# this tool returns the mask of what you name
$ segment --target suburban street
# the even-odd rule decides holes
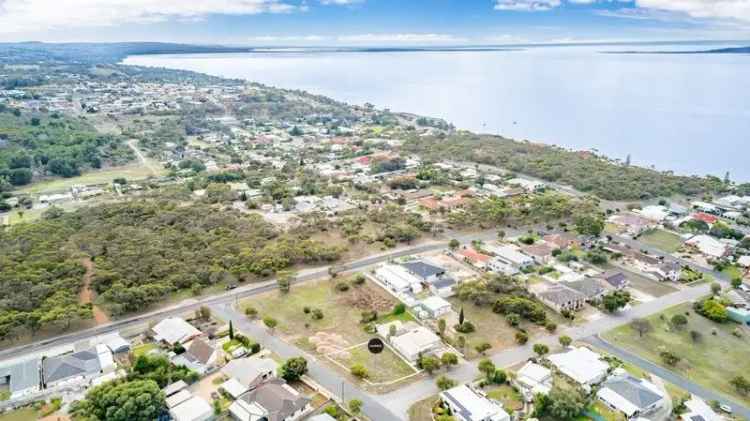
[[[603,350],[621,359],[637,366],[689,392],[702,398],[707,401],[715,400],[730,406],[736,414],[741,416],[746,419],[750,419],[750,408],[709,389],[703,387],[673,372],[642,358],[608,342],[597,336],[593,336],[585,339],[586,342]]]

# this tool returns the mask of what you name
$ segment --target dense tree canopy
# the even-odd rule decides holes
[[[438,136],[431,137],[423,136],[410,138],[404,145],[406,150],[417,153],[431,160],[464,160],[503,167],[508,170],[541,178],[548,181],[568,184],[581,191],[593,193],[604,199],[613,200],[631,200],[678,194],[694,195],[706,192],[721,191],[727,187],[720,178],[712,177],[696,177],[678,176],[668,172],[662,172],[635,166],[625,166],[588,152],[571,151],[558,147],[536,143],[515,141],[496,136],[471,134],[467,132],[459,132],[448,137]]]
[[[120,381],[108,382],[88,390],[86,398],[73,406],[71,412],[75,420],[106,421],[150,421],[156,419],[166,409],[165,397],[157,383],[151,380],[137,380],[133,381]]]

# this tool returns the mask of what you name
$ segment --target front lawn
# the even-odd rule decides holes
[[[683,242],[682,238],[678,235],[670,232],[659,229],[655,229],[647,232],[639,236],[638,240],[645,244],[656,248],[668,253],[674,253],[682,246]]]
[[[640,337],[638,333],[628,325],[621,326],[603,335],[607,340],[708,388],[719,391],[746,404],[750,403],[750,397],[739,394],[729,382],[734,377],[742,373],[750,373],[750,360],[747,356],[750,345],[750,339],[745,335],[738,338],[732,334],[739,325],[731,322],[720,324],[711,321],[693,312],[691,305],[687,303],[670,308],[662,313],[648,318],[653,330]],[[670,327],[668,321],[676,314],[687,315],[688,323],[684,328],[677,330]],[[675,367],[669,367],[661,360],[660,353],[665,350],[673,353],[682,359]],[[697,341],[692,339],[691,331],[698,332],[699,337]]]
[[[156,344],[152,343],[144,343],[146,344],[139,345],[135,347],[134,347],[132,351],[135,358],[139,357],[140,356],[148,354],[151,351],[158,348]]]
[[[348,368],[355,364],[359,364],[365,367],[369,375],[367,380],[373,383],[387,383],[397,380],[415,373],[415,370],[411,367],[392,351],[388,347],[378,354],[373,354],[369,352],[366,344],[358,347],[337,353],[330,356],[333,359],[345,367]]]
[[[335,278],[330,280],[323,280],[305,284],[292,286],[290,292],[271,291],[243,301],[242,308],[252,307],[257,310],[259,318],[271,317],[279,321],[275,331],[280,333],[289,341],[309,350],[314,350],[325,342],[327,348],[345,348],[367,341],[372,336],[364,331],[364,325],[360,322],[363,311],[375,310],[382,315],[390,313],[397,300],[369,281],[360,286],[352,286],[346,291],[336,290],[337,283],[349,281],[343,278]],[[315,312],[320,311],[322,318],[316,318]]]
[[[494,399],[502,403],[504,408],[507,412],[512,414],[515,411],[523,409],[524,404],[523,399],[519,392],[511,386],[507,384],[499,386],[485,389],[489,398]]]

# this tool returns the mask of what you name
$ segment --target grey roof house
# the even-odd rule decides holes
[[[576,311],[582,308],[586,300],[585,296],[579,292],[566,286],[559,284],[548,287],[547,289],[536,294],[538,299],[548,306],[558,312],[569,311]]]
[[[282,380],[276,379],[263,384],[241,396],[230,406],[229,410],[235,420],[246,421],[264,420],[271,421],[282,421],[298,418],[311,408],[309,399],[301,395],[294,389]]]
[[[0,366],[0,390],[7,389],[10,394],[11,399],[19,398],[40,391],[41,379],[40,366],[41,360],[37,358],[30,360],[19,362],[5,366]]]
[[[86,350],[77,352],[70,354],[48,358],[43,360],[42,365],[42,375],[43,385],[47,388],[69,381],[73,381],[93,377],[101,373],[102,368],[100,363],[99,356],[95,348],[91,348]]]
[[[625,288],[629,286],[630,282],[624,273],[617,271],[609,271],[602,274],[602,279],[606,281],[609,284],[616,289],[621,289]]]
[[[595,301],[602,297],[606,291],[603,285],[598,280],[591,278],[585,278],[577,281],[567,282],[564,285],[578,292],[584,296],[587,302]]]
[[[609,379],[603,383],[601,388],[597,393],[597,397],[604,403],[612,409],[623,413],[628,419],[648,414],[660,408],[664,402],[664,395],[657,386],[643,379],[638,379],[627,374],[619,374]]]

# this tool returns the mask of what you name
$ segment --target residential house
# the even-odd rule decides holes
[[[42,383],[45,388],[51,388],[65,385],[76,384],[86,382],[103,374],[112,372],[116,369],[111,351],[104,345],[99,344],[95,347],[76,352],[69,354],[47,358],[42,361]]]
[[[655,412],[664,405],[665,400],[664,393],[655,385],[645,380],[636,378],[624,373],[625,374],[616,375],[605,381],[597,392],[597,396],[602,402],[613,410],[621,412],[629,419],[640,417]]]
[[[698,212],[692,215],[691,214],[692,219],[699,221],[704,222],[709,225],[712,225],[716,223],[719,219],[717,216],[703,212]]]
[[[310,400],[300,395],[297,391],[282,380],[274,379],[261,385],[241,396],[228,408],[233,419],[240,421],[294,421],[300,419],[307,411],[311,410]]]
[[[392,347],[398,351],[403,357],[412,362],[416,362],[421,355],[427,354],[439,350],[443,345],[439,336],[429,329],[414,322],[401,323],[400,320],[376,326],[376,330],[380,336],[388,340]],[[395,335],[391,335],[391,325],[395,326]]]
[[[565,249],[569,247],[575,246],[580,244],[576,237],[569,233],[557,233],[553,234],[548,234],[543,237],[544,242],[552,245],[558,249]]]
[[[576,311],[581,309],[584,305],[586,298],[583,294],[562,284],[550,284],[546,288],[542,289],[536,293],[537,298],[545,304],[559,313],[567,311]]]
[[[316,415],[312,417],[308,418],[308,420],[306,421],[337,421],[334,418],[326,413],[321,413],[323,414]]]
[[[440,296],[435,296],[433,295],[419,302],[414,308],[417,309],[417,313],[423,318],[427,318],[436,319],[448,313],[452,310],[451,304]],[[425,317],[422,317],[423,313]]]
[[[504,245],[498,246],[492,245],[488,245],[483,248],[496,257],[492,260],[496,262],[498,261],[506,265],[508,265],[516,269],[521,270],[531,266],[534,264],[534,260],[529,256],[520,252],[517,248],[509,245]]]
[[[656,227],[656,223],[648,218],[632,213],[622,213],[611,216],[608,220],[611,223],[618,226],[623,234],[633,237],[637,236],[648,230]]]
[[[453,417],[459,421],[510,421],[510,416],[498,402],[489,399],[483,395],[466,385],[461,385],[440,393],[440,398],[443,403],[450,411]]]
[[[170,384],[163,388],[162,390],[165,395],[165,397],[169,397],[179,392],[188,388],[188,384],[182,380],[178,381]]]
[[[586,301],[590,303],[599,301],[606,292],[606,288],[602,285],[600,281],[594,278],[585,278],[580,280],[565,283],[564,285],[576,291],[584,296]]]
[[[712,214],[717,214],[721,211],[716,205],[709,203],[701,201],[695,201],[691,203],[691,207],[699,211]]]
[[[532,258],[537,264],[541,265],[545,265],[550,263],[553,258],[552,254],[555,249],[554,249],[552,245],[543,243],[537,243],[535,244],[522,246],[521,248],[524,253]]]
[[[41,361],[40,357],[18,362],[4,366],[0,366],[0,390],[5,389],[10,393],[10,399],[15,399],[39,392],[41,388],[41,376],[40,371]]]
[[[120,334],[115,332],[98,338],[98,342],[105,345],[110,349],[113,354],[125,353],[129,352],[131,347],[129,342],[123,338]]]
[[[486,270],[491,259],[491,256],[484,254],[479,252],[473,248],[464,248],[457,252],[457,255],[466,262],[470,264],[476,268],[482,270]]]
[[[679,281],[682,271],[682,266],[675,262],[662,262],[655,265],[651,265],[643,267],[643,272],[661,281]]]
[[[530,180],[519,178],[513,178],[506,181],[506,185],[517,186],[523,189],[528,192],[534,192],[545,188],[545,184],[542,182]]]
[[[386,264],[376,268],[374,276],[380,281],[389,289],[397,293],[405,293],[409,292],[418,293],[422,291],[422,283],[420,279],[411,273],[404,267],[400,265],[390,264]]]
[[[704,255],[710,258],[721,258],[727,256],[729,251],[728,245],[708,235],[697,235],[686,241],[686,244],[694,248]]]
[[[529,361],[516,373],[516,377],[512,380],[512,384],[518,388],[526,402],[532,402],[537,394],[547,395],[552,387],[553,379],[551,370],[539,364]]]
[[[718,414],[703,400],[693,395],[690,400],[684,402],[686,411],[680,414],[680,419],[684,421],[724,421],[724,418]]]
[[[620,271],[613,271],[607,271],[601,275],[601,279],[607,284],[613,288],[617,290],[622,290],[630,285],[630,281],[624,273]]]
[[[272,380],[276,374],[277,364],[272,360],[268,358],[262,358],[254,357],[236,359],[232,360],[223,367],[220,371],[227,377],[236,379],[241,384],[249,389],[252,389],[265,382]]]
[[[197,396],[193,396],[188,390],[184,390],[172,396],[168,400],[169,413],[174,421],[209,421],[215,418],[213,409],[209,403],[204,399]],[[170,402],[173,406],[169,407]]]
[[[187,349],[181,354],[176,356],[172,361],[178,365],[183,365],[195,371],[202,376],[216,367],[219,355],[219,351],[202,338],[196,338],[188,344]]]
[[[201,332],[183,319],[178,317],[171,317],[162,320],[151,329],[155,340],[166,343],[170,345],[174,345],[178,343],[184,344],[201,335]]]
[[[669,210],[665,206],[657,205],[653,205],[651,206],[647,206],[636,212],[640,215],[647,219],[660,223],[664,221],[670,214]]]
[[[443,268],[426,261],[419,260],[407,262],[401,264],[409,273],[420,279],[422,283],[427,284],[430,290],[435,294],[445,298],[452,296],[454,294],[453,287],[458,282]]]
[[[602,361],[600,355],[584,347],[576,347],[562,353],[554,354],[547,357],[551,364],[558,370],[565,375],[588,391],[593,386],[601,382],[607,377],[609,366],[606,362]]]

